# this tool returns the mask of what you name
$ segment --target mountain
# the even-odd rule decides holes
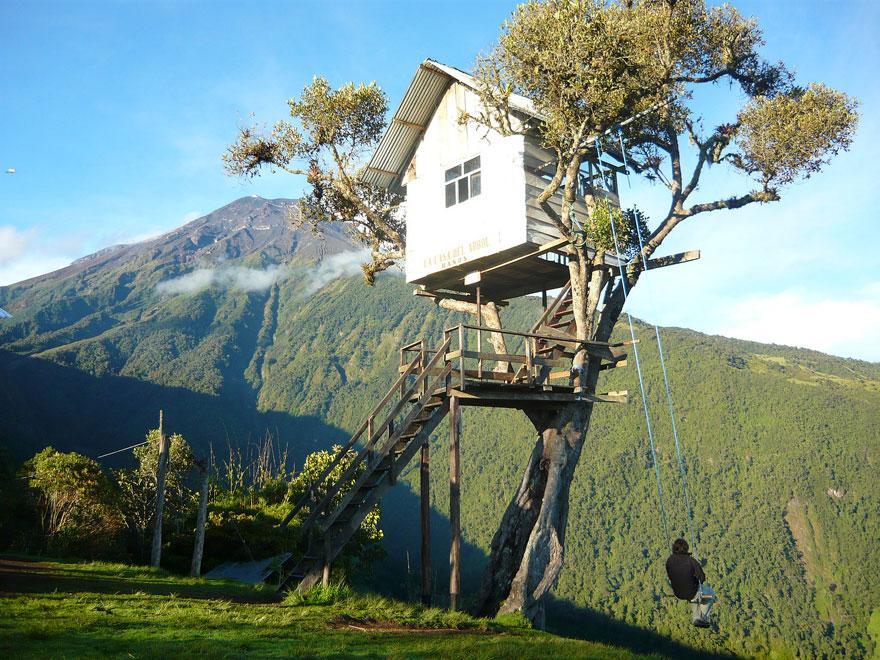
[[[329,227],[323,239],[288,223],[289,200],[244,198],[167,234],[142,243],[110,248],[49,274],[0,289],[0,305],[14,316],[0,321],[0,442],[20,460],[49,445],[94,456],[139,442],[164,408],[168,429],[183,433],[199,452],[245,444],[268,433],[288,446],[297,465],[308,452],[345,440],[396,376],[399,345],[423,336],[439,340],[443,327],[463,320],[420,299],[395,273],[380,277],[375,287],[366,287],[358,273],[362,255],[341,227]],[[752,655],[866,655],[874,645],[866,630],[871,612],[880,612],[880,494],[875,486],[880,450],[880,365],[803,350],[714,337],[667,327],[664,340],[694,506],[697,552],[719,597],[717,634],[691,629],[686,606],[667,597],[663,564],[667,551],[634,368],[607,371],[601,390],[629,389],[633,400],[626,406],[599,406],[572,488],[566,558],[549,621],[561,631],[680,655],[691,649]],[[466,409],[462,437],[462,503],[465,593],[474,593],[493,531],[517,484],[535,434],[518,411]],[[418,472],[410,470],[382,504],[388,561],[376,570],[376,584],[404,593],[414,584],[418,552]],[[659,361],[650,326],[638,324],[644,373],[654,418],[666,505],[674,531],[686,525]],[[447,428],[444,422],[432,440],[433,565],[437,594],[444,592],[448,535]],[[538,302],[526,297],[504,309],[505,326],[525,330],[539,314]],[[124,453],[107,460],[127,461]]]

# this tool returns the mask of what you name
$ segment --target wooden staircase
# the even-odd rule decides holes
[[[279,589],[307,589],[329,573],[329,566],[358,529],[366,516],[376,505],[385,491],[390,488],[448,412],[449,404],[446,396],[452,364],[445,361],[450,342],[449,337],[430,359],[423,345],[382,400],[371,412],[351,439],[337,452],[329,465],[281,523],[284,528],[299,512],[308,506],[309,512],[301,530],[308,543],[306,552],[298,557],[293,557],[281,567]],[[331,482],[325,483],[328,477],[363,436],[364,440],[351,462],[340,476]],[[342,490],[353,480],[353,484],[346,492]],[[322,486],[326,486],[326,491],[319,493]]]
[[[536,338],[533,352],[535,357],[550,360],[565,360],[574,358],[578,346],[577,337],[577,329],[574,317],[571,285],[569,281],[529,331],[542,337]],[[625,342],[617,344],[608,344],[600,342],[580,342],[588,354],[600,357],[605,361],[600,368],[607,369],[626,366]],[[551,379],[566,377],[566,372],[551,372],[550,367],[543,367],[534,381],[537,384],[547,384]],[[527,370],[525,364],[519,368],[514,378],[514,382],[525,380]]]

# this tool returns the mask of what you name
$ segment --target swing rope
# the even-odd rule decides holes
[[[676,421],[661,335],[658,325],[653,324],[657,344],[674,441],[682,488],[691,552],[696,553],[695,536],[693,526],[693,511],[690,501],[685,462],[677,429]],[[631,189],[630,175],[623,138],[622,130],[618,129],[618,137],[629,189]],[[647,272],[649,268],[644,252],[644,238],[642,234],[640,224],[635,222],[643,268]],[[662,493],[661,479],[651,430],[649,425],[649,436],[658,484],[658,492]],[[604,182],[605,177],[601,162],[603,156],[600,141],[597,138],[596,145],[598,160],[597,164]],[[610,214],[612,233],[618,258],[620,251],[613,214]],[[628,291],[621,264],[619,263],[625,302],[628,298]],[[639,373],[640,385],[643,400],[645,395],[638,355],[636,350],[636,362]],[[665,507],[661,496],[660,504],[664,519],[664,530],[667,526]],[[635,339],[631,317],[627,311],[632,338]]]
[[[687,480],[687,472],[679,435],[677,429],[676,418],[666,364],[664,350],[659,326],[654,323],[654,328],[663,377],[674,443],[679,471],[686,516],[690,546],[692,553],[696,554],[696,543],[694,531],[694,519]],[[641,260],[645,273],[649,270],[648,262],[644,253],[644,239],[639,222],[635,222],[636,230],[639,242]],[[629,189],[631,189],[630,176],[624,143],[622,130],[618,130],[618,137]]]
[[[669,539],[669,530],[668,515],[665,507],[662,483],[648,403],[634,326],[631,315],[627,312],[627,316],[632,345],[638,377],[650,448],[657,485],[658,496],[664,535],[664,539]],[[620,251],[617,233],[612,213],[608,213],[611,221],[612,236],[617,256],[621,282],[625,303],[628,298],[628,287],[622,259],[619,255]],[[598,157],[598,168],[604,184],[605,176],[601,163],[602,155],[600,139],[596,139],[596,146]]]

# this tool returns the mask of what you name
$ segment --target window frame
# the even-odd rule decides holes
[[[482,194],[482,164],[481,153],[458,160],[453,165],[444,168],[444,180],[443,187],[445,208],[451,208],[459,205]],[[467,171],[465,166],[476,160],[475,167]],[[454,196],[454,201],[450,202],[450,196]],[[476,187],[477,193],[473,192]],[[477,183],[474,185],[475,179]]]

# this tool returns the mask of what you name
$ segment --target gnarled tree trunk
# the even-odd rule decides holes
[[[477,606],[480,615],[493,615],[498,612],[520,611],[534,623],[541,625],[543,618],[543,598],[554,585],[562,568],[571,482],[588,432],[593,406],[591,402],[577,402],[567,406],[556,414],[528,414],[539,433],[519,487],[507,508],[492,542],[489,564],[485,571]],[[571,265],[573,307],[579,337],[607,342],[625,300],[620,279],[615,280],[603,264],[604,254],[598,254],[589,262],[583,253]],[[581,391],[594,392],[599,377],[601,360],[579,351],[572,362],[578,370]],[[627,287],[634,285],[638,277],[638,271],[627,274]],[[606,304],[600,312],[600,299]]]

